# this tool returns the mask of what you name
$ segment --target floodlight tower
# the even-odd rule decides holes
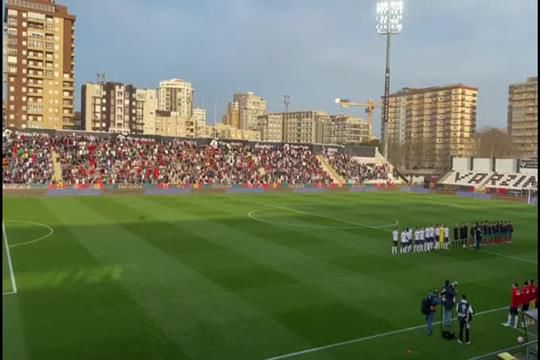
[[[383,154],[386,159],[388,158],[388,119],[389,103],[390,81],[390,54],[391,34],[397,34],[401,31],[402,27],[403,1],[399,0],[387,1],[389,0],[382,0],[377,3],[377,32],[382,35],[386,35],[387,40],[386,53],[385,85],[383,105],[382,127],[383,137]]]

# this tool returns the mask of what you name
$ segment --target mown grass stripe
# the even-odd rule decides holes
[[[112,200],[102,215],[105,224],[114,226],[117,232],[122,234],[118,246],[132,248],[134,253],[128,258],[139,267],[128,275],[138,279],[139,285],[127,281],[126,286],[165,332],[179,342],[187,354],[193,358],[218,358],[239,356],[244,357],[249,353],[254,354],[261,350],[254,345],[268,339],[262,338],[241,348],[231,345],[235,337],[252,335],[253,329],[248,329],[247,324],[272,330],[277,335],[284,332],[288,335],[284,340],[305,343],[303,339],[289,332],[278,323],[228,290],[214,283],[203,274],[199,273],[189,266],[181,262],[173,255],[165,253],[151,238],[145,238],[139,233],[134,232],[126,220],[138,214],[143,214],[148,221],[162,219],[163,231],[174,235],[172,224],[177,214],[172,211],[164,212],[152,207],[152,200],[157,198],[146,197],[127,203],[121,199]],[[92,211],[97,213],[101,208],[97,202],[85,201],[85,205]],[[109,220],[108,215],[121,214],[119,219]],[[236,331],[231,332],[232,323],[241,324]],[[154,291],[160,291],[160,297],[156,299]],[[191,240],[178,238],[179,242]],[[209,337],[214,345],[208,345]],[[175,314],[169,312],[175,310]],[[199,235],[204,238],[204,234]]]

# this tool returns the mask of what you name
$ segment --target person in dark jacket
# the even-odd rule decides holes
[[[440,304],[441,303],[440,299],[438,295],[438,289],[428,295],[429,309],[427,314],[426,315],[427,334],[430,336],[433,334],[432,328],[434,317],[435,319],[436,306]]]

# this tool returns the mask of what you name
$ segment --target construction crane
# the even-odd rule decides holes
[[[334,102],[343,108],[365,108],[365,111],[368,115],[369,136],[369,140],[373,140],[373,113],[376,107],[381,105],[372,100],[368,100],[366,103],[356,102],[351,101],[347,99],[336,98]]]

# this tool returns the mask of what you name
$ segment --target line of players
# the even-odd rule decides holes
[[[412,228],[402,228],[401,233],[397,227],[392,233],[392,255],[398,255],[398,248],[400,254],[404,254],[412,252],[429,252],[441,249],[448,250],[449,246],[449,237],[450,231],[447,225],[429,225],[426,227],[413,230]]]
[[[514,229],[511,221],[479,221],[472,223],[464,223],[459,225],[455,225],[453,229],[453,239],[450,241],[450,229],[445,224],[429,225],[424,228],[419,228],[414,230],[410,227],[401,229],[401,232],[397,227],[392,233],[392,255],[411,253],[409,252],[429,252],[435,250],[443,249],[448,250],[449,246],[473,246],[478,249],[481,244],[492,245],[512,242],[512,237]]]

